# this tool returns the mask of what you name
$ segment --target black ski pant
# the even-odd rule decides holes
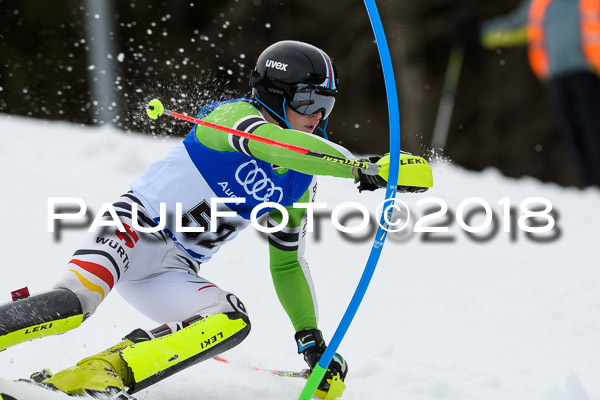
[[[580,72],[572,75],[551,79],[548,83],[548,89],[549,97],[557,117],[559,125],[572,152],[579,169],[581,178],[584,185],[595,185],[600,187],[600,79],[596,74],[589,72]]]

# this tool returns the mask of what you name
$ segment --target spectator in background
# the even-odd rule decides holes
[[[600,0],[525,0],[519,7],[509,14],[486,21],[480,27],[480,40],[485,48],[507,47],[527,44],[530,65],[536,76],[546,84],[548,94],[559,124],[572,151],[584,185],[600,186],[600,80],[598,76],[600,69]]]

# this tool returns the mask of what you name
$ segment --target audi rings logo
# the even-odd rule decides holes
[[[237,170],[235,176],[236,180],[244,189],[247,194],[253,196],[254,199],[265,202],[270,201],[281,202],[283,195],[283,191],[281,187],[277,187],[268,177],[264,171],[257,165],[256,160],[251,160],[241,165]],[[276,200],[271,196],[278,194],[279,198]],[[245,174],[244,178],[241,177]]]

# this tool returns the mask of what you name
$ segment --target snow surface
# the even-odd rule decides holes
[[[11,399],[24,400],[73,400],[73,397],[68,395],[64,392],[48,389],[28,381],[18,380],[9,380],[0,377],[0,393],[3,398],[8,398],[3,395],[10,395]],[[93,400],[91,396],[87,395],[85,396],[79,396],[79,400]]]
[[[424,194],[400,197],[420,216],[424,211],[415,202],[434,196],[445,200],[453,212],[464,199],[474,196],[484,199],[501,216],[500,199],[508,197],[515,207],[528,197],[547,197],[559,213],[560,237],[548,243],[533,242],[519,229],[514,240],[500,229],[484,243],[471,241],[453,219],[448,234],[455,241],[441,243],[425,241],[422,233],[401,238],[390,234],[366,297],[339,350],[350,362],[345,399],[409,399],[413,400],[466,399],[581,400],[600,399],[600,242],[600,191],[558,187],[529,178],[509,179],[492,169],[480,173],[468,172],[448,162],[434,164],[435,188]],[[85,234],[84,229],[64,231],[59,243],[47,229],[47,197],[80,197],[95,211],[103,202],[113,202],[150,163],[164,155],[178,139],[160,139],[103,128],[99,129],[0,116],[0,203],[2,267],[0,301],[9,301],[9,292],[27,285],[32,293],[46,290],[58,277]],[[248,228],[203,267],[202,275],[242,298],[252,318],[252,332],[243,343],[225,354],[231,366],[210,360],[190,368],[139,393],[139,399],[297,399],[305,381],[277,377],[243,368],[247,366],[299,370],[306,367],[296,352],[292,327],[276,298],[269,274],[266,243],[254,229]],[[135,328],[157,326],[122,300],[115,291],[86,323],[69,333],[23,344],[0,353],[0,377],[16,379],[48,366],[55,372],[111,345]],[[328,339],[332,336],[358,282],[371,246],[371,241],[348,242],[324,219],[321,224],[320,240],[309,239],[307,253],[320,303],[320,326]],[[374,212],[385,193],[358,193],[350,181],[320,177],[318,201],[327,202],[330,209],[345,201],[359,201]]]

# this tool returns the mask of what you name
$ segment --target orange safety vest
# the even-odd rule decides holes
[[[548,58],[544,42],[545,36],[543,25],[544,16],[548,6],[552,0],[533,0],[529,10],[529,23],[527,28],[528,48],[529,61],[532,69],[536,76],[541,79],[547,78],[549,73],[548,62]],[[596,72],[600,72],[600,0],[579,0],[579,6],[583,52],[585,57],[591,66]]]

